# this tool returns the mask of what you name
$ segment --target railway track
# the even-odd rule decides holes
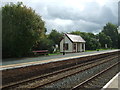
[[[45,89],[48,88],[53,88],[62,89],[60,88],[67,89],[71,89],[80,83],[84,82],[87,78],[88,79],[98,73],[107,68],[117,62],[108,62],[101,64],[97,66],[90,68],[78,73],[68,77],[60,80],[56,82],[52,83],[49,85],[47,85],[43,87],[40,87],[44,89],[45,87]],[[119,68],[115,69],[115,70],[119,70],[117,69]],[[118,58],[117,61],[118,63]],[[109,75],[111,75],[110,73]],[[106,79],[105,77],[104,79]]]
[[[104,83],[102,82],[106,82],[107,83],[111,77],[110,78],[110,74],[113,74],[112,76],[116,75],[114,73],[113,75],[114,71],[115,70],[119,68],[115,68],[119,66],[117,65],[120,64],[120,62],[118,62],[116,63],[111,66],[110,66],[107,68],[96,74],[83,82],[77,85],[70,90],[81,90],[83,88],[97,88],[101,89],[103,87]],[[112,72],[111,73],[111,71],[112,71]],[[107,81],[107,79],[108,79],[108,80]]]
[[[18,82],[3,86],[2,85],[2,89],[14,89],[23,88],[27,88],[34,89],[42,87],[51,83],[55,82],[64,78],[75,74],[83,71],[96,66],[102,64],[106,62],[108,62],[116,58],[118,58],[118,55],[115,56],[110,58],[110,56],[103,59],[104,58],[100,59],[94,61],[88,62],[84,64],[77,65],[72,67],[61,70],[51,73],[36,77],[25,80]],[[96,62],[97,61],[99,62]]]

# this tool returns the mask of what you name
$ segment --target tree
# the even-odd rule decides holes
[[[108,48],[111,48],[112,46],[112,41],[110,37],[111,36],[107,36],[102,32],[101,31],[98,35],[98,39],[100,43],[102,48],[105,48],[105,44],[107,44]]]
[[[105,35],[110,37],[112,41],[112,47],[114,48],[118,48],[118,34],[117,25],[115,25],[111,23],[107,23],[106,26],[103,27],[102,33],[106,34]]]
[[[18,4],[9,3],[11,4],[8,4],[3,7],[2,8],[2,39],[3,48],[2,49],[3,57],[18,57],[23,56],[27,54],[31,51],[31,49],[34,45],[40,38],[41,36],[44,32],[45,31],[44,22],[39,15],[35,13],[35,11],[30,8],[29,8],[21,3],[16,3]]]
[[[85,36],[84,37],[86,41],[86,49],[91,50],[95,50],[100,48],[101,46],[101,45],[97,38],[95,37],[97,36],[92,33],[87,33],[83,35]]]
[[[99,42],[99,40],[98,42],[96,38],[91,38],[88,42],[87,44],[88,50],[93,50],[100,49],[101,45]]]
[[[73,31],[75,32],[71,32],[71,34],[80,35],[86,42],[85,46],[86,44],[86,49],[89,50],[93,50],[98,49],[102,46],[101,45],[94,34],[93,33],[89,33],[77,31]]]
[[[42,38],[34,47],[33,49],[36,50],[48,50],[50,54],[51,53],[53,52],[53,50],[54,42],[51,40],[47,38]]]
[[[49,39],[52,40],[53,40],[54,44],[58,44],[59,45],[61,39],[63,35],[63,34],[60,33],[56,30],[54,28],[48,36]]]
[[[82,35],[81,33],[83,32],[80,32],[80,31],[72,31],[71,34],[74,34],[74,35]],[[83,33],[84,33],[84,32]]]

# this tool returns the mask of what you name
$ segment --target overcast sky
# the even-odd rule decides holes
[[[37,13],[43,17],[41,18],[45,21],[45,25],[47,28],[49,34],[53,28],[59,31],[60,32],[69,32],[78,30],[82,32],[87,32],[98,33],[107,22],[111,22],[114,24],[118,24],[118,1],[120,0],[31,0],[16,0],[18,1],[22,1],[23,3],[24,4],[28,6],[28,7],[32,7],[36,12]],[[8,2],[12,0],[4,0],[4,4],[6,1]],[[11,1],[15,1],[15,2],[17,1],[13,0]]]

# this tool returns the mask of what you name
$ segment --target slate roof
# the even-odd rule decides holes
[[[73,42],[85,42],[85,41],[81,36],[77,35],[70,34],[66,34],[67,37]]]

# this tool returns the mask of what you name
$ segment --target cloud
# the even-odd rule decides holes
[[[118,2],[119,0],[84,0],[35,0],[31,1],[27,0],[26,1],[22,0],[16,0],[19,1],[23,1],[25,5],[29,6],[27,7],[32,7],[36,12],[37,13],[42,16],[43,20],[46,22],[46,26],[49,34],[52,29],[55,29],[61,32],[68,32],[76,30],[79,30],[85,32],[89,32],[98,33],[107,22],[112,22],[113,24],[117,24],[118,22]]]
[[[111,22],[115,24],[117,24],[117,15],[116,15],[117,13],[115,9],[114,8],[117,3],[113,3],[113,6],[109,7],[110,4],[111,6],[111,3],[105,4],[107,5],[103,4],[102,5],[96,2],[87,2],[86,4],[82,6],[83,8],[81,9],[74,7],[63,5],[48,5],[47,8],[48,16],[46,18],[46,25],[49,21],[49,23],[47,26],[49,29],[56,28],[57,30],[65,32],[65,31],[68,32],[75,30],[78,30],[88,32],[98,33],[107,22]],[[64,21],[68,21],[66,20],[73,22],[71,23],[67,24],[66,25]],[[55,23],[57,17],[57,19],[59,19],[58,23]],[[62,23],[63,21],[63,24],[58,24],[59,22]],[[49,20],[49,18],[50,19],[50,23]],[[51,23],[53,24],[50,24]]]

